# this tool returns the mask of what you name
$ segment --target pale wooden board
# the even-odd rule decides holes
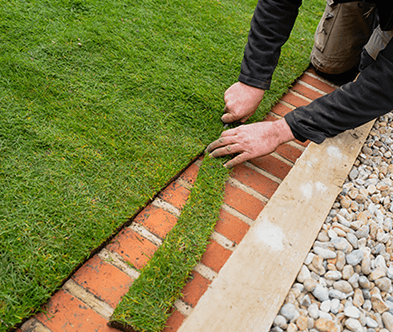
[[[184,322],[178,332],[243,332],[268,331],[296,277],[346,178],[373,124],[371,122],[355,130],[348,131],[325,141],[322,145],[311,144],[299,159],[271,199],[204,295],[199,301],[191,314]]]

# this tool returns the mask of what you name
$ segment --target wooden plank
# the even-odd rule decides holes
[[[348,131],[325,141],[322,145],[311,144],[299,159],[234,252],[204,295],[199,301],[192,313],[180,327],[179,332],[229,332],[268,331],[296,277],[349,172],[373,124],[371,122],[355,130]]]

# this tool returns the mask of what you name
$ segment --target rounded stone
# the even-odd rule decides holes
[[[289,303],[283,305],[280,311],[280,314],[285,317],[288,321],[292,321],[298,318],[300,315],[296,308],[293,304]]]
[[[382,320],[385,326],[389,331],[393,331],[393,315],[387,312],[386,312],[382,314]]]
[[[363,276],[360,276],[358,282],[361,287],[366,289],[370,289],[371,288],[371,284],[367,277]]]
[[[341,237],[338,237],[333,239],[332,238],[331,242],[334,246],[336,250],[340,250],[345,252],[346,251],[350,248],[351,245],[350,244],[345,238]]]
[[[338,299],[332,299],[331,302],[331,310],[330,308],[331,313],[336,314],[339,312],[340,308],[340,300]]]
[[[361,261],[362,260],[364,255],[363,251],[358,249],[353,251],[349,254],[346,255],[346,262],[351,265],[354,266],[358,265]]]
[[[303,283],[306,279],[311,277],[311,273],[307,267],[308,266],[302,265],[301,269],[297,277],[297,281],[301,283]]]
[[[304,281],[303,286],[304,284],[304,289],[309,292],[313,292],[317,285],[317,283],[315,279],[311,278],[308,278]]]
[[[319,284],[317,284],[317,285],[313,292],[314,297],[318,299],[318,300],[322,302],[328,300],[329,298],[329,290],[325,287]]]
[[[287,321],[285,317],[281,315],[277,315],[275,319],[274,320],[273,325],[276,326],[280,327],[282,329],[286,329],[287,327]]]
[[[377,328],[379,326],[378,322],[373,319],[369,317],[366,317],[366,325],[371,328]]]
[[[308,320],[306,316],[302,315],[296,320],[296,325],[299,330],[302,331],[306,330],[308,327]]]
[[[385,277],[375,280],[375,284],[381,291],[385,292],[389,291],[389,290],[391,286],[391,280],[389,278]]]
[[[324,312],[329,313],[331,309],[331,300],[326,300],[321,303],[320,310]]]
[[[336,280],[334,281],[341,279],[342,275],[342,273],[338,271],[328,271],[324,276],[326,279],[331,280]]]
[[[315,320],[319,318],[319,312],[318,305],[315,303],[314,303],[309,306],[308,311],[309,316]]]
[[[315,247],[314,250],[315,254],[316,254],[324,259],[332,259],[336,257],[338,255],[335,252],[328,249],[326,249],[319,247]]]
[[[351,306],[347,306],[344,310],[344,315],[350,318],[354,318],[356,319],[360,318],[360,313],[359,308],[358,310],[355,306],[349,305]]]
[[[350,244],[351,244],[353,248],[358,249],[358,245],[359,246],[357,237],[352,233],[347,233],[346,236],[346,238]]]
[[[353,289],[350,283],[344,280],[342,280],[335,282],[333,285],[334,289],[335,289],[343,293],[349,293],[353,291]]]
[[[356,332],[363,332],[363,329],[361,323],[357,320],[353,318],[348,318],[345,323],[346,327],[350,330]]]

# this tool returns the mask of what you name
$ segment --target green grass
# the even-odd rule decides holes
[[[128,331],[130,326],[139,331],[162,331],[175,301],[181,296],[181,292],[193,268],[201,258],[206,248],[210,236],[218,219],[220,209],[223,202],[223,192],[229,171],[222,166],[222,161],[205,157],[199,171],[197,179],[190,196],[175,226],[168,235],[163,244],[155,253],[145,267],[141,270],[141,274],[131,287],[129,291],[121,300],[110,320],[112,326]]]
[[[222,96],[226,88],[237,80],[255,0],[197,0],[184,1],[146,0],[119,1],[111,0],[10,0],[0,3],[0,143],[0,322],[0,331],[5,331],[37,311],[75,267],[86,260],[92,250],[100,245],[141,208],[214,139],[218,137],[222,129],[220,118],[224,106]],[[313,32],[323,9],[323,0],[305,3],[289,45],[284,48],[271,91],[252,121],[259,121],[296,77],[307,67]]]

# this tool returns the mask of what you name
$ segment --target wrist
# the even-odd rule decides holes
[[[283,144],[287,142],[295,139],[290,127],[284,118],[281,119],[274,122],[276,132],[279,145]]]

